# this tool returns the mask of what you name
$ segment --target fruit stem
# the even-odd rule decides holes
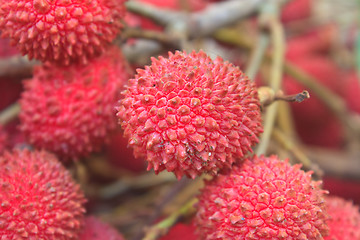
[[[20,111],[20,105],[18,103],[14,103],[5,109],[0,112],[0,125],[5,125],[10,122],[17,117]]]
[[[149,228],[146,232],[147,232],[143,240],[154,240],[158,238],[160,236],[166,233],[169,228],[174,225],[179,218],[181,216],[185,215],[190,212],[194,210],[194,205],[198,202],[197,198],[193,198],[189,201],[182,207],[178,210],[174,212],[169,216],[165,219],[157,224]]]
[[[264,6],[262,15],[260,17],[264,26],[269,28],[274,51],[273,51],[270,83],[270,87],[276,92],[281,88],[284,60],[285,50],[285,39],[283,26],[279,20],[279,11],[280,5],[274,2],[270,2]],[[277,114],[278,105],[279,104],[275,103],[268,107],[264,122],[264,131],[261,137],[260,142],[256,151],[257,155],[265,154],[269,144],[272,132],[275,122]],[[264,32],[267,29],[263,29]]]
[[[26,57],[18,55],[14,56],[0,59],[0,77],[14,77],[25,78],[30,77],[32,76],[32,72],[34,65],[39,64],[36,60],[29,61],[27,57]]]

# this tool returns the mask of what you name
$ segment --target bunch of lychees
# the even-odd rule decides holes
[[[94,216],[85,215],[96,193],[106,200],[105,192],[85,185],[106,179],[86,179],[91,175],[83,172],[84,159],[95,158],[93,153],[104,152],[104,146],[111,140],[105,151],[109,159],[140,173],[145,159],[148,171],[173,173],[178,180],[188,177],[193,181],[197,178],[206,178],[200,191],[196,194],[193,208],[182,208],[148,231],[145,239],[154,239],[163,235],[162,239],[236,240],[245,239],[295,239],[299,240],[338,239],[360,240],[360,215],[358,207],[340,198],[328,196],[329,191],[322,189],[322,181],[314,180],[313,171],[304,171],[301,164],[293,164],[277,155],[255,154],[254,150],[264,131],[262,114],[268,105],[278,100],[301,101],[309,96],[303,86],[295,83],[291,76],[284,76],[284,91],[275,92],[265,87],[260,92],[255,82],[265,81],[267,74],[259,75],[254,82],[235,64],[220,57],[209,57],[209,51],[199,50],[185,51],[175,50],[149,60],[149,64],[136,69],[136,74],[132,76],[131,67],[115,40],[117,36],[122,36],[124,25],[133,26],[137,35],[166,42],[167,30],[144,18],[126,12],[125,0],[0,0],[0,32],[20,53],[41,63],[33,68],[32,77],[24,80],[19,105],[19,128],[10,132],[11,126],[0,126],[0,239],[52,239],[69,240],[125,239],[118,231]],[[332,91],[344,96],[344,89],[338,89],[336,64],[323,57],[329,53],[330,44],[326,36],[333,36],[333,28],[327,27],[289,41],[285,58],[319,80]],[[334,117],[328,108],[322,108],[322,97],[293,107],[297,130],[316,124],[310,119]],[[283,25],[310,15],[310,1],[296,0],[282,15]],[[204,1],[188,1],[188,11],[197,11],[198,16],[215,6],[226,6]],[[341,136],[329,134],[329,139],[316,142],[312,136],[310,143],[331,147],[340,147]],[[176,9],[182,7],[180,2],[145,1],[161,7]],[[118,185],[115,191],[121,191],[140,182],[144,185],[151,186],[145,179]],[[180,223],[170,229],[180,215],[189,213],[191,221],[187,224]],[[100,168],[112,173],[110,166],[99,162],[93,169]],[[300,135],[304,141],[312,134],[305,131]],[[347,99],[348,106],[356,110],[356,104]],[[131,157],[125,152],[124,145],[132,150]],[[351,88],[354,80],[348,80],[345,88]],[[148,32],[142,35],[136,32],[139,28]],[[137,40],[131,39],[126,44],[132,46]],[[291,149],[292,142],[282,144]],[[160,217],[154,213],[152,221]],[[166,10],[161,8],[160,13],[166,14]],[[152,15],[144,10],[143,15]]]

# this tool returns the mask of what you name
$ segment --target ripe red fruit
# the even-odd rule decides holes
[[[8,1],[1,1],[0,10],[0,28],[3,36],[12,38],[12,44],[17,46],[23,55],[27,54],[30,59],[34,58],[43,61],[49,61],[67,65],[71,62],[77,62],[86,63],[87,59],[99,55],[105,48],[116,36],[119,32],[122,26],[121,22],[125,14],[124,0],[106,0],[108,1],[98,0],[72,1],[66,0],[12,0]]]
[[[114,228],[107,224],[101,221],[97,218],[93,216],[89,216],[85,218],[85,222],[83,230],[82,230],[80,235],[79,240],[124,240],[123,236],[116,230]]]
[[[215,174],[222,168],[229,166],[244,156],[258,140],[258,136],[262,131],[260,111],[260,105],[255,86],[243,73],[239,68],[228,62],[224,62],[221,58],[213,60],[201,51],[199,53],[193,52],[189,54],[177,51],[175,54],[169,53],[169,58],[158,57],[159,59],[152,58],[152,66],[146,66],[144,70],[138,69],[135,78],[129,80],[129,85],[123,93],[125,97],[120,102],[117,115],[124,130],[124,135],[129,138],[129,145],[133,147],[135,156],[145,156],[148,163],[148,171],[153,167],[156,173],[165,169],[172,172],[179,178],[184,175],[194,178],[204,172]]]
[[[196,228],[194,224],[189,224],[189,225],[181,223],[178,223],[170,229],[170,231],[164,236],[159,239],[162,240],[198,240],[198,237],[196,233],[195,234]]]
[[[199,198],[195,220],[201,239],[233,239],[307,239],[311,240],[320,239],[327,234],[328,229],[325,221],[327,217],[323,195],[324,191],[320,189],[321,182],[311,181],[311,173],[300,170],[300,165],[291,166],[287,160],[282,161],[276,156],[267,157],[263,156],[256,156],[252,159],[244,161],[241,165],[235,166],[225,175],[218,175],[213,180],[206,182]]]
[[[327,223],[329,227],[330,231],[329,236],[324,238],[326,240],[355,240],[360,239],[360,214],[358,206],[354,205],[350,202],[338,197],[327,197],[326,200],[327,211],[329,212],[330,218]]]
[[[55,239],[60,240],[77,239],[83,222],[83,215],[85,211],[83,205],[86,201],[79,185],[74,182],[70,174],[52,154],[42,151],[29,152],[27,149],[22,151],[6,152],[0,159],[0,184],[1,188],[0,195],[0,233],[1,239]]]
[[[114,47],[100,57],[95,59],[86,66],[74,65],[66,67],[58,67],[51,64],[36,68],[33,79],[24,82],[25,90],[20,101],[21,107],[20,117],[21,121],[21,128],[31,144],[38,148],[43,148],[53,152],[63,157],[76,159],[87,155],[91,152],[100,149],[110,132],[116,128],[115,106],[118,98],[120,89],[128,78],[128,74],[125,68],[125,62],[119,49]]]

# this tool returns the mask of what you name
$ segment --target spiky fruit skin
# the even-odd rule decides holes
[[[113,47],[99,58],[93,59],[87,66],[77,65],[62,67],[47,65],[36,68],[33,78],[24,82],[25,89],[20,100],[21,110],[20,116],[21,122],[21,129],[25,134],[29,142],[37,148],[43,148],[57,154],[65,159],[77,159],[101,148],[110,132],[116,128],[115,106],[120,93],[120,89],[128,78],[124,60],[119,49]]]
[[[283,161],[279,160],[277,156],[263,157],[256,156],[252,159],[246,160],[239,166],[235,166],[226,174],[216,176],[213,180],[206,182],[200,194],[195,221],[201,239],[233,240],[248,239],[265,239],[308,240],[323,239],[328,230],[325,222],[327,217],[323,195],[324,191],[320,189],[320,182],[311,181],[311,173],[300,170],[300,165],[291,166],[287,160]]]
[[[326,240],[360,240],[360,214],[358,206],[354,205],[350,202],[338,197],[327,197],[326,200],[327,211],[329,212],[330,218],[327,223],[329,227],[330,231],[330,235],[324,238]]]
[[[157,173],[165,169],[180,178],[184,175],[194,178],[204,172],[216,174],[218,170],[231,165],[251,150],[251,146],[258,142],[258,136],[262,131],[260,111],[260,105],[255,86],[243,73],[239,68],[219,58],[212,60],[203,51],[188,53],[178,51],[174,54],[170,53],[168,58],[160,57],[158,59],[152,58],[152,64],[144,69],[138,69],[134,79],[130,79],[127,89],[123,92],[124,97],[120,102],[117,115],[124,130],[124,135],[129,138],[129,145],[133,147],[135,156],[145,156],[148,163],[148,170],[153,169]]]
[[[79,240],[124,240],[124,238],[119,232],[109,225],[103,222],[97,218],[93,216],[89,216],[85,218],[84,228],[82,230],[80,235]]]
[[[29,152],[27,149],[22,151],[6,152],[0,159],[0,184],[1,188],[0,195],[0,235],[2,240],[29,239],[37,239],[60,240],[77,239],[83,222],[83,215],[85,211],[83,205],[86,201],[79,185],[74,182],[70,174],[62,165],[53,154],[42,151]]]
[[[183,239],[190,240],[198,240],[198,237],[196,233],[195,234],[196,228],[194,224],[189,224],[189,225],[181,223],[179,223],[170,229],[170,230],[166,235],[160,238],[160,240],[185,240]]]
[[[87,63],[88,59],[98,55],[103,52],[105,48],[116,36],[119,32],[122,26],[121,21],[125,14],[124,0],[55,0],[51,1],[47,0],[9,0],[11,1],[0,0],[0,27],[3,37],[11,37],[13,46],[15,44],[23,55],[27,54],[30,59],[34,58],[43,61],[57,62],[56,64],[67,65],[74,62]]]

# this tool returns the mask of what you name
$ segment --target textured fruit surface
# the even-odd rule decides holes
[[[360,214],[358,206],[354,205],[350,202],[338,197],[327,197],[326,202],[327,210],[330,216],[330,218],[327,223],[329,227],[330,231],[330,235],[324,238],[326,240],[360,240]]]
[[[85,218],[84,228],[83,226],[83,228],[80,235],[79,240],[124,240],[123,236],[116,230],[112,227],[93,216],[89,216]]]
[[[0,158],[0,184],[1,188],[0,195],[0,239],[41,239],[58,240],[77,239],[81,227],[83,223],[83,215],[85,211],[83,205],[86,201],[80,188],[73,180],[70,174],[52,154],[42,151],[31,152],[24,150],[11,153],[7,152]]]
[[[135,156],[145,156],[148,162],[148,171],[152,168],[157,173],[165,169],[176,174],[178,179],[185,175],[193,178],[205,171],[215,175],[218,170],[233,163],[245,155],[258,140],[258,136],[262,131],[260,111],[260,105],[255,86],[243,73],[239,68],[219,58],[213,60],[201,51],[199,53],[193,52],[189,54],[177,51],[175,54],[169,53],[169,58],[158,57],[159,59],[152,58],[152,65],[138,70],[134,79],[130,79],[128,88],[123,92],[125,98],[120,101],[117,114],[124,130],[124,135],[129,138],[129,145],[133,147]]]
[[[198,240],[198,237],[196,233],[195,234],[196,228],[194,225],[195,224],[189,224],[189,225],[181,223],[179,223],[170,229],[170,230],[166,235],[159,239],[162,240]]]
[[[27,54],[30,59],[34,58],[43,61],[50,61],[58,64],[67,65],[72,62],[86,63],[88,58],[91,58],[103,52],[105,48],[116,36],[119,32],[122,26],[121,21],[125,14],[124,0],[20,0],[0,0],[0,28],[3,36],[10,37],[13,45],[16,45],[23,55]]]
[[[93,59],[87,66],[79,65],[64,67],[58,67],[51,64],[36,68],[33,79],[24,82],[25,90],[20,100],[21,108],[20,118],[22,130],[31,144],[38,148],[43,148],[53,152],[64,158],[77,159],[99,149],[106,139],[110,131],[116,128],[115,106],[120,93],[120,89],[129,77],[125,67],[125,63],[120,51],[114,47],[99,58]]]
[[[219,175],[206,183],[199,197],[198,209],[195,221],[202,239],[230,239],[234,240],[247,239],[307,239],[311,240],[320,239],[327,234],[328,230],[325,222],[327,218],[323,196],[324,191],[320,189],[321,182],[311,181],[311,173],[300,170],[300,165],[291,166],[288,162],[279,160],[277,156],[266,157],[262,156],[255,158],[243,161],[240,166],[234,166],[226,175]]]

